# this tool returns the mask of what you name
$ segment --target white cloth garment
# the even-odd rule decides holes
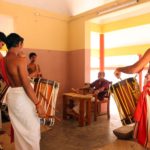
[[[15,150],[40,150],[40,120],[37,115],[35,106],[33,103],[26,94],[23,88],[24,87],[17,87],[15,88],[10,88],[6,96],[6,102],[8,106],[8,109],[11,122],[14,130]]]
[[[80,106],[79,101],[74,101],[74,105],[75,105],[73,108],[74,111],[78,114],[79,114],[79,108],[80,110],[79,106],[80,108],[79,104]],[[91,100],[91,102],[94,102],[95,101],[95,97],[92,97]],[[86,104],[84,108],[86,111]],[[86,114],[87,113],[83,114],[86,115]]]

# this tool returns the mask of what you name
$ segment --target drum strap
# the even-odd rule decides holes
[[[148,74],[150,74],[150,61],[149,63]]]

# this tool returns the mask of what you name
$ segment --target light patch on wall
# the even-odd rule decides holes
[[[105,48],[111,48],[127,46],[137,45],[150,44],[150,24],[146,24],[146,25],[139,26],[125,29],[114,31],[106,33],[105,34]]]
[[[12,17],[3,15],[0,15],[0,31],[5,33],[7,35],[10,33],[14,32],[14,21]]]
[[[139,59],[138,55],[128,55],[124,56],[111,56],[105,57],[105,67],[115,67],[118,66],[116,67],[121,66],[127,66],[133,64]]]
[[[14,21],[12,17],[3,15],[0,15],[0,32],[3,32],[7,35],[13,32],[14,32]],[[3,46],[3,47],[0,51],[4,57],[6,54],[7,47],[5,46]]]
[[[96,32],[91,32],[90,39],[91,39],[90,42],[91,40],[90,45],[91,45],[90,48],[93,49],[99,49],[100,47],[100,41],[99,43],[100,39],[100,33]]]

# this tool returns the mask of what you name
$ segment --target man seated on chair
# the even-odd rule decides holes
[[[93,82],[89,85],[92,90],[93,90],[93,93],[95,96],[96,94],[99,100],[103,100],[104,98],[108,96],[108,91],[110,82],[109,81],[105,79],[105,72],[99,72],[98,75],[98,79]]]
[[[108,97],[108,93],[109,85],[111,82],[105,79],[105,72],[99,72],[98,75],[98,79],[93,82],[89,84],[88,84],[82,88],[78,89],[72,89],[74,92],[79,93],[80,93],[81,89],[86,89],[86,88],[88,89],[89,87],[90,94],[91,92],[94,96],[97,95],[98,99],[101,100],[102,100],[106,97]],[[73,113],[79,114],[79,103],[75,103],[77,104],[73,104],[76,105],[71,109],[75,112]],[[95,97],[93,97],[92,101],[95,101]]]

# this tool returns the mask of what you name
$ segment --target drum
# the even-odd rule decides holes
[[[41,103],[44,103],[44,108],[46,111],[46,116],[45,118],[41,118],[41,124],[47,125],[49,126],[53,126],[55,122],[55,118],[56,104],[59,87],[59,83],[58,82],[45,79],[41,78],[35,78],[34,81],[34,90],[39,101],[41,101]]]
[[[134,112],[140,95],[140,88],[137,82],[136,78],[129,78],[124,80],[123,80],[117,83],[112,85],[110,88],[110,92],[114,98],[115,101],[118,109],[122,124],[124,125],[133,123],[134,122],[133,117]]]

